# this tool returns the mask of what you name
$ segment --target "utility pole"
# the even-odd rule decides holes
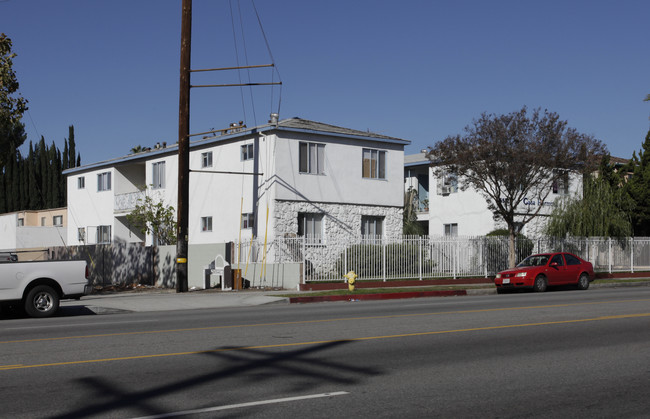
[[[192,13],[192,0],[182,0],[181,54],[180,63],[179,124],[178,159],[178,188],[177,219],[178,223],[177,238],[176,279],[176,293],[188,292],[188,255],[189,179],[190,97],[191,35]]]

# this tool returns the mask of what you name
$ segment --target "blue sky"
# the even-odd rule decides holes
[[[256,0],[256,5],[282,81],[280,118],[298,117],[408,139],[407,155],[460,132],[482,113],[509,113],[524,106],[554,110],[573,127],[605,142],[613,156],[629,157],[640,148],[649,127],[650,103],[642,101],[650,91],[650,38],[647,27],[650,5],[647,0],[579,1],[414,1],[354,1]],[[85,164],[126,155],[134,145],[152,146],[157,142],[175,143],[178,138],[178,106],[181,0],[0,0],[0,30],[13,39],[14,65],[23,94],[31,108],[24,118],[29,140],[36,142],[42,137],[62,148],[70,124],[74,125],[77,148]],[[239,49],[239,64],[266,64],[271,62],[249,1],[193,0],[192,67],[196,69],[235,66],[235,38]],[[239,88],[192,89],[191,131],[195,133],[228,126],[230,122],[245,120],[248,126],[267,122],[269,113],[278,109],[279,89],[264,87],[241,93]],[[194,75],[192,83],[236,83],[237,72]],[[251,72],[252,82],[277,80],[277,74],[268,69]],[[235,23],[243,22],[245,38],[233,37],[230,10],[235,10]]]

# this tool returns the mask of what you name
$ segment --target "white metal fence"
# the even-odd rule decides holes
[[[508,254],[508,237],[442,237],[430,236],[366,237],[350,237],[344,241],[323,241],[312,238],[278,238],[266,244],[257,240],[235,243],[235,260],[243,264],[250,262],[262,262],[271,263],[294,262],[303,263],[303,277],[305,281],[339,281],[347,271],[354,270],[360,280],[426,279],[430,278],[483,276],[487,277],[507,268]],[[595,270],[608,272],[650,270],[650,238],[611,239],[607,238],[581,238],[559,239],[544,238],[536,240],[520,239],[516,241],[517,262],[533,253],[557,251],[571,252],[593,263]]]

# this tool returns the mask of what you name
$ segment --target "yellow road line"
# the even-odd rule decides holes
[[[309,324],[348,321],[371,320],[410,317],[434,316],[450,314],[467,314],[487,312],[526,310],[545,308],[557,308],[577,306],[611,304],[619,303],[640,302],[650,301],[650,299],[637,299],[635,300],[622,300],[563,304],[532,306],[470,310],[465,310],[411,314],[389,315],[358,317],[312,320],[306,320],[285,322],[265,323],[246,325],[211,326],[207,327],[157,330],[130,332],[123,332],[103,334],[82,335],[18,340],[0,341],[0,344],[37,342],[76,339],[83,339],[120,336],[172,333],[237,328],[244,328],[303,324]]]
[[[365,341],[433,335],[494,330],[502,329],[565,324],[632,318],[650,317],[650,313],[638,313],[634,314],[605,316],[595,318],[521,324],[494,326],[438,331],[419,332],[402,334],[328,340],[290,343],[266,345],[251,346],[198,351],[194,351],[160,354],[139,355],[135,356],[109,358],[89,360],[73,361],[28,365],[14,365],[0,366],[0,371],[33,368],[100,363],[141,359],[148,359],[168,357],[215,353],[248,350],[303,346],[344,342]]]

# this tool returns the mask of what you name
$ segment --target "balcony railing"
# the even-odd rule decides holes
[[[114,211],[116,213],[122,213],[132,211],[136,206],[139,200],[144,198],[145,193],[141,191],[122,194],[115,194]]]

